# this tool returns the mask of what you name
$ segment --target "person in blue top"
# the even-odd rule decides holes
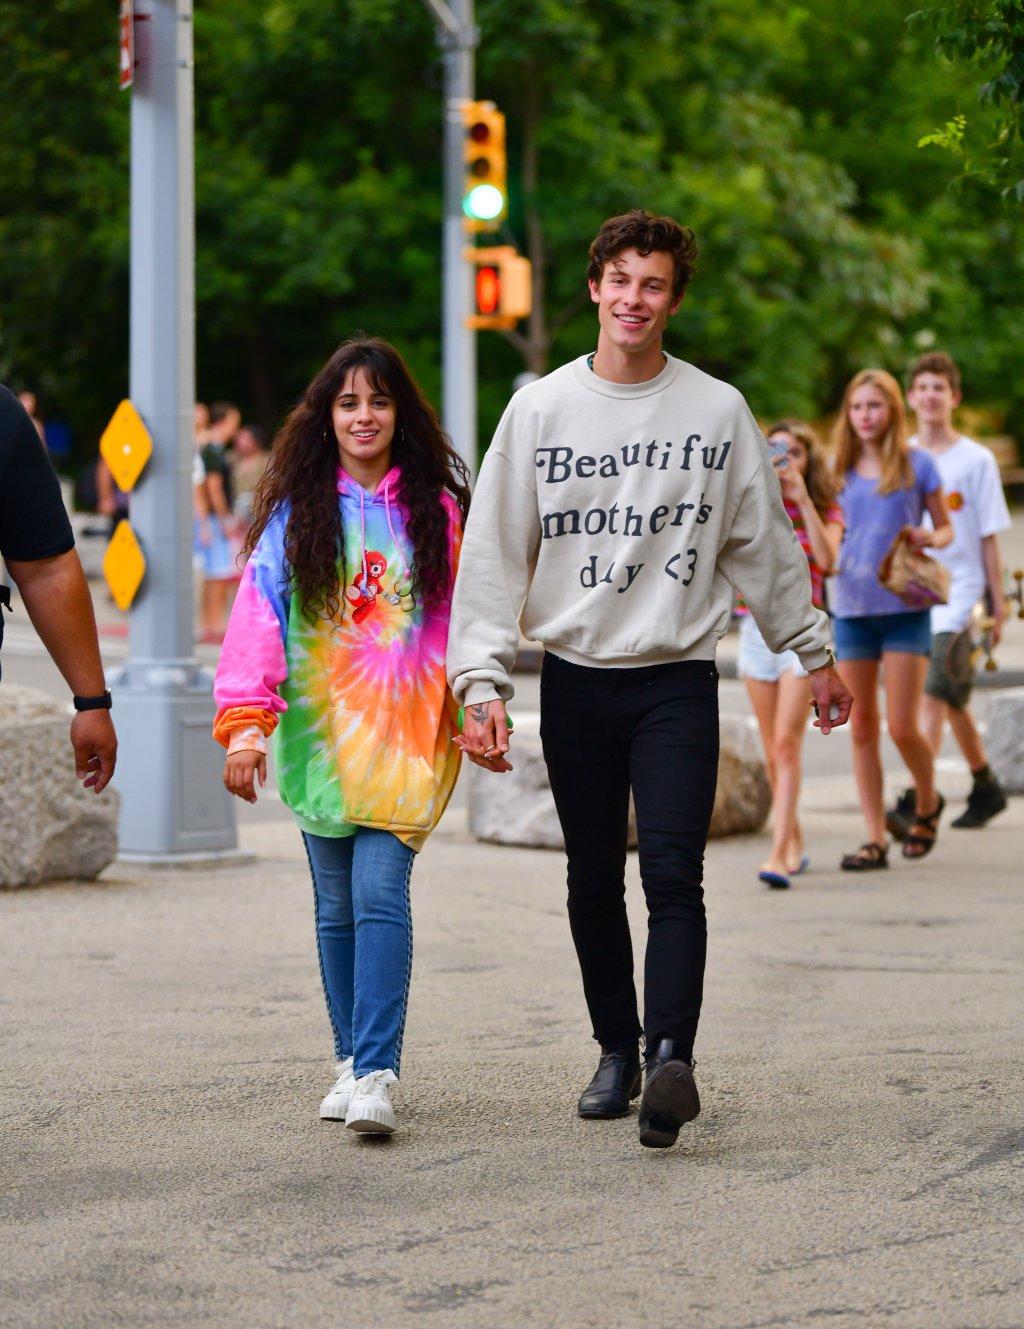
[[[832,442],[846,533],[829,595],[839,669],[856,702],[851,724],[855,773],[868,841],[842,859],[841,867],[852,872],[888,868],[878,694],[879,664],[884,663],[887,728],[909,771],[916,792],[913,822],[902,846],[904,858],[923,858],[934,845],[944,800],[935,788],[933,752],[917,721],[931,648],[929,609],[912,610],[879,583],[878,568],[899,530],[909,526],[914,547],[946,547],[954,537],[937,467],[927,451],[908,447],[904,402],[898,382],[883,370],[867,369],[856,374],[847,387]],[[925,512],[933,525],[921,525]]]

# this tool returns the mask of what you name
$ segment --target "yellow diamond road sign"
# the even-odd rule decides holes
[[[118,608],[125,612],[131,605],[144,575],[146,564],[142,550],[128,520],[122,520],[118,525],[106,551],[103,562],[103,572]]]
[[[150,435],[138,412],[129,399],[124,399],[116,409],[100,441],[100,453],[107,464],[118,487],[126,492],[133,488],[152,453],[153,447]]]

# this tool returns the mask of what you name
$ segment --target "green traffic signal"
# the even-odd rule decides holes
[[[505,117],[491,101],[476,101],[463,104],[462,113],[464,129],[463,152],[464,179],[462,207],[470,230],[493,230],[508,211],[506,178]]]
[[[501,191],[492,184],[481,184],[472,188],[464,198],[463,209],[468,217],[483,221],[491,221],[500,217],[505,209],[505,199]]]

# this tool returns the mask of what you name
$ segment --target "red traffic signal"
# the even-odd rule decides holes
[[[518,254],[513,245],[465,249],[464,254],[467,261],[476,264],[474,312],[466,321],[468,327],[478,329],[511,329],[519,320],[528,316],[532,308],[532,268],[529,260]]]
[[[501,292],[501,283],[498,270],[491,266],[481,266],[478,270],[476,278],[476,310],[478,314],[487,316],[495,314],[499,308]]]

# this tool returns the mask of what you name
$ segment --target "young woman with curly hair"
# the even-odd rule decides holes
[[[811,698],[810,678],[794,652],[773,653],[764,641],[751,615],[742,605],[739,638],[738,672],[745,682],[759,724],[773,796],[773,843],[767,860],[760,866],[759,879],[774,889],[788,888],[792,876],[803,872],[808,864],[797,814],[801,781],[801,754]],[[809,424],[788,418],[772,425],[766,436],[787,513],[808,560],[813,605],[825,608],[823,580],[834,568],[843,532],[843,515],[836,501],[836,488],[823,447]]]
[[[440,817],[453,790],[459,766],[457,709],[444,677],[451,592],[469,497],[467,473],[397,351],[382,339],[357,337],[342,344],[312,382],[281,430],[256,494],[247,550],[250,555],[230,619],[217,673],[215,737],[227,747],[225,786],[250,803],[266,778],[267,738],[273,733],[279,791],[303,835],[312,874],[320,966],[337,1058],[337,1081],[320,1106],[320,1116],[362,1132],[389,1133],[396,1127],[388,1086],[398,1079],[412,956],[409,882],[413,858]]]

